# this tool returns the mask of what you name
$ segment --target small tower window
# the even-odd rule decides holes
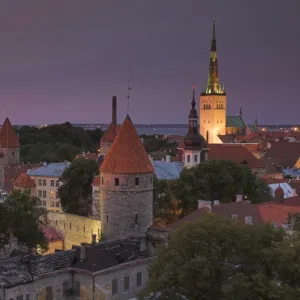
[[[109,218],[107,213],[106,215],[106,223],[110,222],[109,221]]]
[[[135,225],[138,225],[138,214],[136,214],[135,217]]]
[[[190,155],[187,155],[187,162],[190,162]]]
[[[15,152],[12,152],[12,156],[15,156]]]
[[[198,156],[196,155],[194,155],[194,161],[197,162],[198,160]]]
[[[150,176],[150,184],[152,184],[153,180],[152,176],[151,178]]]
[[[104,177],[102,175],[101,179],[101,183],[104,184]]]
[[[115,178],[114,180],[115,182],[115,186],[119,186],[119,178]]]
[[[137,177],[135,179],[135,185],[138,186],[140,185],[140,179],[141,178]]]

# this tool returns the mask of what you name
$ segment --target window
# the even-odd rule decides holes
[[[129,289],[129,276],[125,276],[127,277],[124,277],[124,291],[128,291]]]
[[[80,282],[79,281],[75,281],[75,294],[79,296],[80,296]]]
[[[38,197],[41,197],[42,195],[42,191],[40,190],[38,190]]]
[[[54,180],[51,180],[50,182],[50,186],[53,187],[54,187]]]
[[[190,155],[187,155],[187,162],[190,162]]]
[[[194,161],[197,162],[198,158],[197,160],[197,155],[194,155]]]
[[[142,284],[142,272],[138,272],[137,275],[137,287],[140,287]]]
[[[53,299],[52,294],[52,286],[48,287],[46,287],[46,300],[52,300]]]
[[[59,181],[56,181],[56,187],[59,187]]]
[[[26,294],[26,300],[30,300],[30,295],[28,294]]]
[[[46,186],[46,180],[43,180],[43,186]]]
[[[54,196],[54,191],[52,189],[50,192],[50,196],[53,200]]]
[[[23,300],[23,295],[20,295],[16,297],[16,300]]]
[[[41,186],[42,184],[40,178],[38,181],[38,186]]]
[[[58,222],[56,219],[55,221],[56,227],[58,223]]]
[[[115,280],[112,280],[112,295],[115,295],[118,291],[118,283],[117,279],[113,279]]]
[[[58,207],[60,207],[60,203],[58,202],[56,202],[56,207],[60,208]]]
[[[135,217],[135,225],[138,225],[138,214],[136,214]]]
[[[106,221],[108,224],[109,219],[108,214],[106,214]]]
[[[43,190],[43,198],[46,198],[46,194],[47,195],[45,190],[44,192]]]
[[[68,285],[68,281],[64,281],[66,282],[63,282],[62,286],[63,292],[63,296],[66,297],[67,295]]]
[[[58,199],[59,199],[59,192],[57,190],[55,193],[55,198]]]
[[[72,224],[70,222],[70,231],[72,228]]]
[[[140,179],[141,178],[137,177],[135,179],[135,185],[138,186],[140,185]]]
[[[115,180],[115,186],[119,186],[119,178],[115,178],[114,182]]]
[[[101,177],[101,183],[104,184],[104,177]]]
[[[150,184],[154,183],[153,182],[153,178],[151,176],[150,178]]]
[[[46,206],[46,201],[43,201],[43,206]]]

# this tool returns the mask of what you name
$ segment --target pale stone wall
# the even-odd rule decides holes
[[[6,163],[9,164],[16,164],[20,162],[20,148],[18,147],[16,148],[2,148],[2,150],[4,154],[6,159]]]
[[[5,179],[4,172],[4,166],[6,161],[5,157],[1,157],[0,160],[0,189],[3,190],[4,190],[4,177]]]
[[[5,290],[5,299],[9,300],[12,299],[16,299],[17,296],[23,295],[23,299],[26,300],[26,295],[30,295],[29,299],[36,300],[46,300],[46,287],[52,287],[52,293],[53,297],[52,300],[56,300],[71,299],[63,297],[63,283],[67,281],[71,289],[72,287],[72,280],[71,273],[67,272],[62,273],[54,274],[35,281],[30,283],[19,285]]]
[[[92,196],[92,209],[93,217],[100,220],[101,211],[100,200],[100,185],[93,185]]]
[[[61,207],[60,200],[58,193],[58,189],[61,183],[59,181],[60,176],[53,176],[49,177],[43,176],[29,176],[35,181],[36,185],[35,191],[35,196],[39,197],[42,202],[42,206],[48,210],[61,211]],[[45,181],[46,185],[43,185]]]
[[[221,141],[217,135],[226,135],[226,95],[200,95],[200,106],[199,119],[200,133],[206,140],[207,134],[207,130],[209,133],[209,143],[220,143]],[[210,105],[211,109],[204,109],[204,105]],[[216,109],[218,105],[223,105],[223,109]]]
[[[146,259],[137,261],[128,263],[105,270],[95,273],[94,278],[94,296],[93,293],[93,278],[89,275],[82,273],[74,273],[74,282],[76,281],[80,282],[80,299],[85,300],[127,300],[133,298],[146,287],[148,280],[148,272],[147,270],[149,263],[153,260],[149,259]],[[118,290],[116,294],[112,295],[112,280],[117,279]],[[125,291],[124,288],[124,278],[129,275],[129,290]],[[137,286],[137,273],[142,272],[142,282],[141,286]]]
[[[107,174],[102,173],[100,178],[101,198],[101,214],[102,230],[104,239],[113,239],[124,238],[127,236],[134,234],[145,234],[148,227],[152,225],[153,217],[153,174],[132,174],[128,175],[120,174]],[[119,178],[119,185],[115,187],[115,178]],[[135,185],[135,179],[139,177],[139,185]]]
[[[92,234],[97,234],[97,240],[99,240],[101,236],[101,221],[97,220],[86,217],[80,216],[59,212],[49,211],[47,217],[48,215],[48,220],[49,224],[59,232],[64,238],[64,249],[66,250],[71,249],[73,245],[79,245],[83,242],[87,243],[91,243],[92,238]]]
[[[105,156],[107,155],[111,145],[113,144],[109,142],[110,143],[106,142],[101,142],[100,145],[100,152],[99,150],[100,155]]]

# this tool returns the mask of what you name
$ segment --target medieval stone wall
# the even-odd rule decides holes
[[[153,174],[135,174],[131,175],[117,174],[103,174],[102,172],[100,180],[101,194],[101,213],[102,231],[104,239],[111,239],[124,238],[132,234],[136,235],[145,234],[148,227],[152,225],[153,217]],[[118,185],[114,184],[116,179],[118,179]],[[138,178],[138,186],[136,183],[136,178]]]
[[[2,148],[2,150],[4,154],[6,159],[6,163],[9,164],[15,164],[20,162],[20,148],[18,147],[16,148]]]
[[[67,250],[71,249],[73,245],[79,245],[83,242],[87,243],[91,243],[92,238],[92,234],[97,234],[97,240],[99,240],[101,236],[101,221],[81,216],[74,215],[61,212],[48,211],[48,221],[49,225],[56,229],[64,238],[64,249]]]

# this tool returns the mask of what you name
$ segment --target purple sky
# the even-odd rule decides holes
[[[68,121],[75,122],[111,122],[111,95],[118,95],[118,121],[122,122],[126,113],[127,79],[132,81],[130,115],[135,123],[186,123],[192,92],[191,87],[194,82],[198,96],[207,79],[210,43],[212,31],[212,17],[216,16],[217,42],[220,81],[225,84],[228,104],[228,114],[238,114],[240,103],[243,108],[245,120],[252,123],[257,112],[261,123],[299,123],[300,99],[299,95],[300,81],[299,71],[300,35],[300,0],[265,0],[261,1],[245,0],[113,0],[10,0],[0,2],[0,67],[0,95],[2,111],[0,119],[5,116],[5,109],[13,124],[43,124]]]

